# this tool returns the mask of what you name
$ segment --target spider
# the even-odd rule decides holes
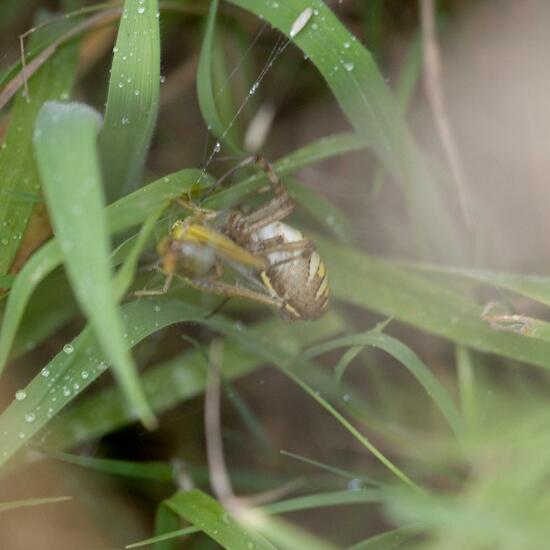
[[[157,248],[160,258],[160,270],[167,276],[162,289],[138,291],[139,296],[166,294],[175,276],[193,288],[227,297],[243,297],[277,308],[283,318],[288,321],[317,319],[327,310],[329,299],[329,287],[325,266],[311,240],[303,236],[300,231],[281,221],[293,211],[295,205],[270,163],[259,155],[245,159],[238,167],[255,163],[265,172],[274,196],[265,204],[247,214],[241,207],[219,212],[198,207],[182,199],[177,199],[178,204],[190,212],[189,216],[174,223],[168,236],[161,240]],[[224,265],[228,265],[241,275],[246,285],[221,281]]]

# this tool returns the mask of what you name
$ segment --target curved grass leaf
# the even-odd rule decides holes
[[[231,119],[223,120],[218,103],[220,94],[227,94],[230,90],[226,82],[220,82],[222,88],[215,87],[213,79],[213,61],[215,57],[215,48],[220,46],[219,40],[215,41],[216,18],[219,0],[213,0],[210,4],[197,70],[197,94],[202,116],[207,123],[211,132],[225,145],[238,154],[244,154],[241,147],[235,140],[230,123]],[[220,93],[214,91],[219,89]]]
[[[133,360],[124,343],[124,333],[118,312],[110,274],[108,226],[105,212],[101,177],[96,148],[96,138],[101,120],[96,112],[84,105],[47,102],[41,110],[38,117],[34,139],[38,165],[51,219],[71,285],[79,303],[108,358],[127,397],[146,426],[153,427],[155,420],[143,394]]]
[[[166,506],[197,527],[224,548],[235,550],[249,550],[254,547],[260,550],[275,550],[274,546],[266,540],[252,532],[247,532],[238,521],[231,517],[227,511],[215,500],[202,491],[194,490],[186,492],[180,492],[164,502]]]
[[[398,340],[375,329],[364,334],[349,335],[317,345],[304,353],[305,359],[311,359],[332,350],[343,347],[360,347],[369,346],[381,349],[393,357],[410,371],[422,386],[457,435],[463,433],[464,427],[462,419],[458,410],[450,395],[431,372],[411,349]],[[340,378],[348,364],[342,364],[341,370],[337,374]]]
[[[68,97],[74,79],[76,63],[77,45],[71,44],[60,49],[50,61],[44,65],[28,80],[29,97],[17,96],[11,115],[10,125],[4,142],[0,150],[0,276],[7,273],[21,244],[27,225],[35,206],[33,202],[20,198],[26,194],[37,194],[40,184],[32,146],[32,136],[37,115],[45,101]],[[31,45],[37,41],[33,38]]]
[[[360,136],[368,141],[373,150],[401,185],[418,243],[425,252],[456,260],[463,255],[457,229],[444,203],[440,188],[431,174],[406,125],[399,107],[379,72],[371,55],[348,31],[324,3],[318,0],[283,0],[278,2],[250,0],[229,0],[234,4],[254,13],[274,26],[287,35],[298,17],[307,9],[313,8],[313,15],[302,30],[293,37],[295,44],[304,51],[326,80],[348,120]]]
[[[20,500],[16,501],[6,502],[0,502],[0,512],[26,507],[31,507],[46,504],[56,503],[71,500],[71,497],[64,496],[62,497],[40,498]]]
[[[105,115],[105,121],[99,140],[106,193],[109,202],[132,191],[137,187],[157,118],[160,88],[160,38],[157,0],[144,0],[140,3],[133,0],[125,0],[114,52]]]

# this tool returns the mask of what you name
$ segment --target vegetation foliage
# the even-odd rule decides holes
[[[550,278],[477,269],[473,247],[452,205],[458,203],[444,166],[423,152],[404,118],[419,79],[421,51],[415,34],[395,85],[386,83],[379,51],[384,30],[383,0],[369,2],[371,8],[348,19],[364,18],[357,36],[344,23],[346,12],[317,0],[237,0],[205,2],[126,0],[121,4],[62,3],[56,15],[6,1],[0,8],[2,32],[17,28],[17,17],[36,18],[23,61],[16,56],[0,75],[4,134],[0,154],[0,365],[6,390],[0,420],[0,464],[6,479],[45,460],[79,475],[116,476],[125,495],[145,503],[144,529],[125,532],[115,543],[169,549],[189,540],[190,547],[322,549],[457,548],[543,548],[548,538],[548,375],[550,364],[550,329],[541,312],[550,304]],[[173,201],[183,195],[217,211],[240,204],[265,185],[265,175],[255,170],[236,170],[230,185],[212,187],[221,172],[217,157],[249,154],[247,135],[280,79],[300,98],[290,109],[330,94],[347,128],[286,149],[272,164],[300,207],[291,221],[314,239],[329,272],[332,305],[320,321],[288,325],[264,307],[236,300],[218,312],[219,299],[176,284],[166,295],[136,299],[133,291],[162,285],[162,277],[142,268],[156,259],[156,245],[176,218],[187,215]],[[394,185],[405,229],[407,257],[385,237],[389,253],[371,254],[339,201],[293,177],[314,164],[358,157],[365,167],[356,191],[360,203],[376,202],[377,187]],[[300,478],[303,484],[258,506],[233,507],[210,490],[214,473],[206,467],[201,420],[194,413],[209,385],[210,346],[223,338],[222,391],[236,412],[237,434],[227,431],[228,475],[238,493],[270,491]],[[301,444],[310,434],[299,422],[286,428],[283,443],[275,441],[266,418],[281,415],[261,374],[270,366],[283,375],[273,382],[277,391],[296,391],[289,423],[306,403],[329,451]],[[182,84],[184,103],[163,106],[161,66],[182,63],[182,40],[192,50],[182,72],[196,79],[197,107]],[[4,500],[0,512],[32,515],[36,505],[61,502],[76,493]],[[499,304],[497,313],[487,308],[487,295],[495,290],[503,303],[520,299],[539,306],[532,315],[515,315]],[[164,109],[173,117],[185,117],[186,134],[169,136]],[[162,442],[174,437],[187,441],[163,453]],[[199,108],[204,129],[198,133],[190,114]],[[182,426],[166,436],[174,409]],[[155,431],[140,442],[138,423]],[[333,438],[347,447],[347,455],[331,446]],[[254,380],[252,396],[239,381]],[[290,31],[301,16],[305,22],[294,36]],[[154,450],[141,455],[137,448],[150,444]],[[269,153],[269,136],[259,147]],[[194,154],[205,146],[204,162]]]

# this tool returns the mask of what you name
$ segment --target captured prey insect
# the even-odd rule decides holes
[[[138,291],[138,295],[166,294],[175,276],[196,289],[228,297],[242,297],[276,307],[285,320],[316,320],[326,311],[329,301],[329,286],[325,266],[311,240],[304,237],[300,231],[281,221],[293,211],[295,205],[269,162],[258,155],[244,159],[236,168],[255,163],[265,172],[274,196],[266,204],[248,213],[239,207],[219,212],[198,207],[182,199],[177,199],[177,203],[190,212],[189,216],[174,223],[168,236],[161,241],[157,248],[160,257],[159,268],[167,276],[162,289]],[[221,280],[225,266],[229,266],[237,273],[245,284],[229,283]]]

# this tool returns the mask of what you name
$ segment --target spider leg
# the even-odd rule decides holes
[[[284,304],[283,300],[272,297],[265,294],[248,289],[244,287],[210,279],[192,278],[178,275],[176,276],[188,285],[199,290],[227,297],[227,298],[238,297],[250,299],[254,301],[281,309]]]
[[[138,297],[151,296],[156,296],[163,295],[167,293],[172,283],[174,277],[174,273],[167,273],[163,287],[159,289],[143,289],[139,291],[135,291],[132,295]]]

